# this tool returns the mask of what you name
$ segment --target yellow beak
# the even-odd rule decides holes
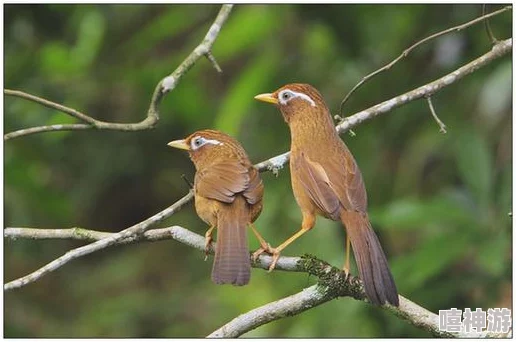
[[[190,148],[186,143],[184,139],[180,139],[182,140],[177,140],[169,142],[167,145],[174,148],[185,150],[190,150]]]
[[[273,94],[269,93],[263,93],[265,94],[260,94],[255,96],[254,98],[257,100],[265,102],[274,104],[278,104],[278,102],[277,98],[274,97]]]

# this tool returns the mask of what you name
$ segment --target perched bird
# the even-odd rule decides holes
[[[337,133],[330,116],[330,112],[321,95],[315,88],[307,84],[289,84],[271,93],[257,95],[255,99],[274,104],[278,107],[290,129],[291,137],[290,165],[293,193],[302,212],[302,225],[300,230],[276,248],[272,248],[273,260],[270,270],[274,268],[280,253],[287,246],[314,226],[317,215],[342,222],[346,228],[346,259],[343,269],[348,275],[350,242],[353,249],[360,276],[364,284],[366,295],[372,304],[381,305],[386,302],[398,307],[399,301],[396,286],[388,266],[387,260],[379,241],[370,224],[367,212],[367,195],[361,173],[352,155]],[[255,256],[267,249],[263,248],[255,253]]]
[[[198,215],[202,220],[211,226],[206,233],[206,251],[208,251],[212,238],[212,231],[217,227],[217,241],[211,277],[214,283],[221,284],[246,285],[250,279],[250,258],[247,240],[247,225],[251,227],[263,248],[267,249],[268,245],[256,230],[252,224],[258,217],[262,211],[263,184],[258,172],[253,166],[240,143],[226,134],[215,130],[200,130],[183,139],[173,141],[167,144],[172,147],[187,150],[196,170],[194,181],[195,208]]]

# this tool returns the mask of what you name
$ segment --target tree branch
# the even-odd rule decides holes
[[[319,283],[306,288],[291,296],[267,304],[243,314],[235,318],[210,334],[206,337],[219,338],[233,338],[238,337],[258,327],[275,320],[296,315],[334,299],[349,294],[333,291],[332,286],[326,286]],[[381,306],[382,308],[409,322],[411,324],[428,332],[436,337],[477,338],[491,338],[493,337],[504,338],[510,337],[511,333],[500,335],[484,332],[479,333],[471,332],[450,333],[439,330],[439,316],[414,303],[400,295],[400,304],[398,308],[388,305]]]
[[[40,97],[16,90],[5,89],[4,94],[8,96],[12,96],[35,102],[49,108],[60,111],[86,123],[83,124],[42,126],[18,130],[4,135],[4,141],[19,137],[25,136],[38,133],[71,130],[85,130],[89,129],[110,130],[114,130],[128,132],[150,129],[154,128],[159,119],[159,111],[158,107],[162,100],[164,95],[176,87],[179,81],[201,57],[205,56],[213,65],[218,72],[222,71],[211,52],[212,47],[229,15],[233,5],[223,5],[213,23],[202,41],[178,67],[174,72],[160,81],[157,85],[153,94],[146,118],[138,123],[114,123],[97,120],[83,113],[76,110],[45,99]]]
[[[358,125],[379,115],[387,113],[394,109],[413,101],[424,97],[428,97],[463,78],[465,76],[488,64],[494,60],[512,52],[512,37],[494,45],[490,51],[478,58],[448,74],[434,81],[388,100],[347,117],[340,122],[336,127],[339,134],[343,133]],[[254,165],[261,171],[272,171],[276,174],[289,160],[290,151],[279,155]]]
[[[352,276],[346,277],[340,270],[317,258],[308,255],[301,257],[291,257],[281,256],[275,270],[307,273],[315,276],[319,279],[318,283],[295,294],[252,310],[235,318],[206,337],[222,337],[226,338],[237,337],[260,326],[282,318],[295,315],[339,297],[350,297],[367,302],[362,283],[359,278]],[[435,336],[444,337],[476,338],[483,337],[496,337],[485,333],[450,333],[439,331],[439,316],[403,297],[399,296],[401,305],[397,308],[386,304],[382,307],[399,317]],[[100,240],[112,237],[118,234],[77,228],[65,229],[5,228],[4,237],[12,239],[24,238],[33,239],[53,239]],[[111,246],[141,242],[173,239],[203,252],[205,247],[205,237],[180,226],[173,226],[165,228],[148,230],[141,235],[117,240]],[[253,267],[267,270],[273,259],[267,255],[261,255]],[[213,248],[208,252],[213,255]]]
[[[426,96],[427,103],[434,119],[436,121],[440,128],[440,133],[444,133],[443,134],[447,133],[446,126],[439,118],[434,108],[432,101],[431,96]]]
[[[477,18],[460,25],[438,32],[427,37],[417,42],[406,49],[399,56],[389,63],[377,70],[363,77],[361,81],[354,86],[348,93],[342,101],[340,105],[339,113],[342,115],[343,106],[347,101],[351,95],[353,93],[362,85],[367,81],[377,75],[384,71],[388,70],[395,64],[399,61],[407,56],[414,49],[420,45],[434,39],[451,32],[457,32],[480,22],[484,22],[488,23],[488,18],[489,18],[502,13],[508,10],[512,9],[512,6],[506,6],[506,7],[488,14],[483,15]],[[495,44],[496,40],[491,42]]]
[[[63,255],[30,274],[12,281],[4,285],[4,291],[15,289],[24,286],[37,280],[43,276],[61,267],[67,263],[79,257],[90,254],[94,252],[116,244],[123,240],[137,238],[153,226],[177,212],[182,206],[190,201],[193,197],[192,189],[188,194],[164,210],[141,222],[118,233],[116,233],[108,237],[78,248],[69,251]]]

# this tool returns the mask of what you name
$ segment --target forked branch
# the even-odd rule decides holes
[[[389,69],[403,58],[407,57],[409,53],[417,47],[431,40],[452,32],[457,32],[480,22],[486,22],[486,25],[489,25],[488,19],[511,9],[512,9],[512,6],[506,6],[506,7],[488,14],[485,14],[477,18],[460,25],[438,32],[427,37],[417,42],[406,49],[396,58],[389,63],[369,74],[362,78],[348,93],[341,102],[339,110],[340,115],[343,115],[343,107],[351,95],[361,86],[370,79],[379,74]],[[497,43],[493,40],[493,44]],[[490,29],[487,31],[490,32]]]
[[[157,84],[150,103],[146,118],[140,122],[134,123],[115,123],[98,120],[76,110],[31,94],[16,90],[4,89],[4,95],[20,98],[34,102],[69,115],[83,122],[82,124],[69,124],[42,126],[23,129],[12,132],[4,135],[4,141],[37,133],[70,130],[86,130],[91,129],[125,131],[123,132],[137,131],[151,129],[156,125],[159,119],[159,105],[162,101],[163,95],[175,88],[179,81],[198,60],[204,56],[210,61],[218,72],[222,71],[211,52],[212,47],[229,15],[233,5],[223,5],[213,23],[202,41],[178,67],[175,71],[163,79]]]

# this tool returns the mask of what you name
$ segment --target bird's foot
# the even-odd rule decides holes
[[[256,262],[259,256],[264,253],[273,254],[273,249],[270,245],[269,243],[263,243],[259,249],[258,249],[252,254],[252,258],[253,262]]]
[[[349,266],[347,267],[343,267],[343,270],[342,270],[345,275],[345,280],[347,281],[348,278],[350,274],[349,267]]]
[[[210,237],[206,237],[205,242],[205,256],[204,261],[207,261],[209,253],[212,247],[212,238]]]
[[[272,261],[270,266],[269,267],[268,272],[270,273],[275,268],[280,256],[280,252],[279,250],[274,248],[273,250],[272,248]]]
[[[275,268],[277,263],[280,256],[280,252],[281,251],[276,248],[271,247],[268,243],[266,245],[262,245],[259,249],[254,252],[252,256],[254,262],[256,262],[259,256],[265,252],[266,253],[271,255],[272,257],[272,261],[269,267],[268,272],[270,272]]]

